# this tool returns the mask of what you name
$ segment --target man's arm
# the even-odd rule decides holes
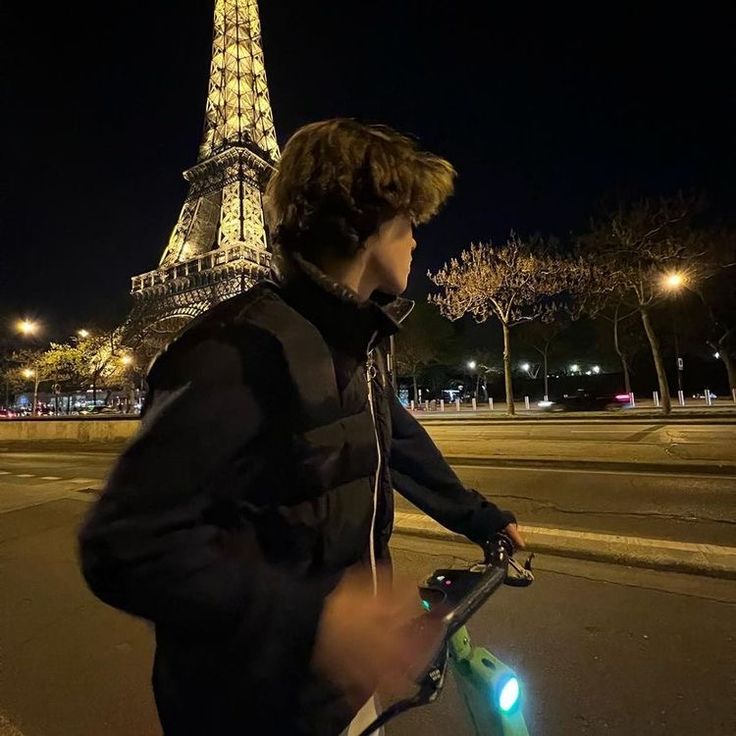
[[[448,464],[423,427],[401,404],[393,392],[391,397],[392,443],[389,464],[394,488],[416,506],[448,529],[464,535],[476,543],[483,543],[493,534],[500,531],[516,520],[511,512],[501,510],[474,490],[466,488]]]
[[[264,560],[247,523],[238,517],[234,499],[228,510],[228,494],[243,481],[237,461],[261,428],[263,414],[248,385],[243,382],[239,352],[228,344],[209,340],[185,356],[186,384],[155,387],[138,435],[121,456],[108,481],[105,492],[88,517],[79,537],[82,571],[91,589],[103,602],[183,633],[229,638],[233,646],[247,651],[253,636],[272,641],[268,664],[264,662],[264,678],[273,666],[275,681],[288,671],[303,674],[308,666],[323,601],[337,580],[296,578],[273,568]]]

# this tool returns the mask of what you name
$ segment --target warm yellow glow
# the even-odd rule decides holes
[[[685,279],[682,274],[677,272],[673,272],[665,276],[663,281],[665,288],[672,290],[679,289],[684,283]]]
[[[122,364],[127,366],[132,364],[133,360],[133,358],[129,355],[123,355],[121,359]]]
[[[35,371],[31,369],[27,368],[23,370],[23,374],[25,378],[30,378],[34,376],[35,375]]]
[[[35,323],[27,319],[26,319],[19,322],[17,327],[20,332],[24,335],[30,335],[36,332],[38,325]]]
[[[88,330],[84,329],[80,329],[77,334],[82,338],[88,338],[90,334]]]

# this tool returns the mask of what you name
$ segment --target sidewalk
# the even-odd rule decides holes
[[[660,570],[704,575],[721,578],[736,579],[736,547],[686,543],[674,541],[521,525],[520,529],[528,545],[528,551]],[[447,530],[424,514],[397,512],[395,516],[395,533],[454,541],[467,541],[463,536]]]

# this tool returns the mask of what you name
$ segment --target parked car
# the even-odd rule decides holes
[[[16,412],[10,409],[0,409],[0,420],[7,419],[11,419],[17,417]]]
[[[565,394],[561,397],[546,401],[540,401],[537,405],[539,409],[551,412],[587,411],[617,410],[630,407],[630,396],[624,393],[616,394],[596,394],[584,389],[579,389],[571,394]]]

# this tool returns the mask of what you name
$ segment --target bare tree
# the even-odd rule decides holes
[[[698,279],[704,268],[708,267],[704,232],[693,227],[693,220],[701,205],[696,199],[679,196],[674,198],[644,199],[630,205],[622,205],[599,221],[592,223],[590,231],[580,238],[580,252],[596,273],[588,288],[589,304],[602,304],[601,295],[605,294],[614,300],[631,306],[639,312],[649,344],[658,379],[662,410],[666,414],[671,412],[671,399],[659,340],[652,322],[651,311],[668,295],[668,290]]]
[[[577,284],[578,264],[564,260],[550,251],[540,238],[525,241],[512,232],[506,243],[499,247],[488,244],[471,244],[470,248],[461,252],[460,257],[452,259],[434,274],[428,273],[429,278],[444,291],[430,296],[430,301],[437,305],[443,315],[452,321],[470,313],[478,323],[493,317],[498,319],[503,330],[505,387],[508,415],[515,414],[512,383],[510,329],[517,325],[537,319],[549,320],[561,305],[555,298],[583,288]]]
[[[544,396],[546,401],[549,396],[549,359],[551,347],[560,336],[570,325],[569,318],[565,319],[565,313],[557,310],[548,321],[535,321],[523,326],[521,333],[521,340],[539,354],[541,358],[541,363],[530,367],[529,374],[531,378],[536,379],[540,370],[543,370]]]
[[[418,377],[425,368],[448,357],[453,348],[454,338],[452,327],[443,319],[427,303],[418,303],[403,325],[402,329],[395,339],[395,359],[399,374],[412,377],[414,401],[418,401]]]
[[[706,310],[707,330],[707,342],[723,363],[727,373],[730,390],[733,396],[736,389],[736,232],[726,232],[713,234],[711,242],[713,251],[711,259],[716,265],[709,278],[693,285],[693,290],[700,298]]]

